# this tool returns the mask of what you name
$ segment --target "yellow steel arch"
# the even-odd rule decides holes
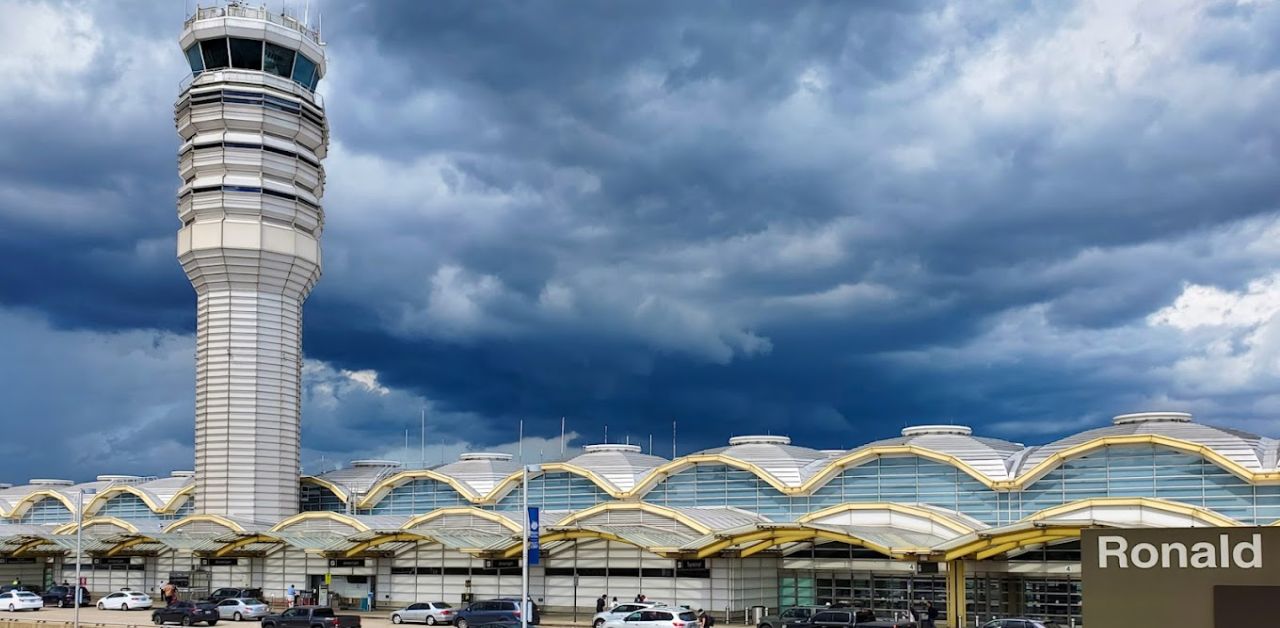
[[[384,544],[396,542],[408,542],[428,540],[424,535],[405,532],[398,532],[396,533],[379,535],[371,539],[360,542],[351,548],[345,551],[344,555],[349,558],[357,556],[366,551]]]
[[[345,489],[334,483],[320,477],[314,476],[303,476],[300,480],[301,483],[310,483],[325,488],[335,495],[338,500],[343,503],[348,503],[349,497]]]
[[[0,510],[0,516],[11,518],[21,517],[34,504],[46,498],[61,502],[74,517],[76,510],[76,504],[66,495],[56,490],[42,489],[26,494],[20,499],[7,511]]]
[[[886,510],[892,512],[926,519],[960,535],[967,534],[973,532],[974,528],[960,521],[955,520],[935,511],[917,506],[887,502],[872,502],[870,503],[842,503],[809,513],[797,519],[796,523],[810,523],[830,516],[852,511],[867,511]]]
[[[86,529],[92,527],[102,525],[110,525],[118,527],[130,533],[139,533],[139,529],[133,523],[114,517],[95,517],[83,520],[82,525],[82,529]],[[74,522],[72,522],[56,527],[52,533],[61,535],[74,534],[78,525]]]
[[[1219,527],[1232,527],[1242,525],[1237,521],[1209,509],[1163,499],[1146,497],[1140,498],[1117,497],[1115,498],[1094,498],[1079,500],[1045,509],[1024,518],[1023,521],[1038,522],[1052,519],[1078,511],[1096,507],[1127,507],[1153,510],[1173,514],[1182,515],[1210,526]]]
[[[549,532],[541,536],[540,543],[545,544],[560,541],[583,539],[596,539],[610,541],[630,545],[663,556],[663,552],[657,551],[653,548],[648,547],[606,531],[585,529],[576,529],[574,530],[562,530]],[[504,558],[518,558],[522,553],[523,549],[522,545],[518,544],[505,550],[503,554]]]
[[[438,518],[453,515],[471,516],[481,519],[497,523],[514,532],[522,532],[520,524],[494,512],[472,507],[460,506],[437,509],[429,513],[416,516],[408,520],[401,526],[401,530],[409,530]]]
[[[909,551],[896,551],[883,545],[866,540],[855,535],[797,525],[753,530],[719,538],[698,549],[697,558],[706,558],[719,553],[731,547],[748,543],[753,543],[742,551],[749,556],[769,548],[790,543],[818,540],[829,540],[867,548],[894,558],[901,558],[909,554],[928,553],[929,548],[913,548]]]
[[[287,518],[278,523],[269,530],[273,532],[279,532],[299,523],[314,520],[324,520],[341,523],[361,532],[371,531],[369,526],[354,517],[341,513],[326,511],[313,511],[300,513]]]
[[[430,479],[447,484],[465,498],[472,502],[483,502],[483,496],[476,495],[470,488],[457,479],[430,469],[403,470],[376,482],[357,504],[357,508],[370,508],[375,505],[390,491],[399,486],[417,479]]]
[[[271,535],[258,533],[246,536],[240,537],[233,541],[224,545],[213,553],[215,557],[224,557],[246,546],[258,543],[281,543],[281,540]]]
[[[711,534],[714,530],[704,524],[675,509],[643,502],[606,502],[572,514],[554,524],[558,528],[564,528],[602,513],[616,511],[641,511],[679,522],[701,534]]]
[[[222,526],[233,532],[246,533],[247,531],[242,525],[228,518],[219,515],[211,514],[193,514],[178,520],[165,527],[164,532],[173,532],[184,526],[195,523],[210,523]]]

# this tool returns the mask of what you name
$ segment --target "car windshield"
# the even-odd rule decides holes
[[[683,612],[679,614],[679,619],[686,622],[692,622],[696,621],[696,617],[695,613],[691,612]]]

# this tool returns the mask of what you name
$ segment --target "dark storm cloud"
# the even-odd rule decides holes
[[[325,277],[307,307],[306,353],[324,364],[309,368],[309,453],[378,452],[426,402],[442,423],[464,417],[469,433],[439,435],[447,443],[508,444],[521,418],[531,434],[552,435],[564,415],[586,441],[609,435],[665,441],[678,420],[682,452],[718,443],[730,433],[785,430],[804,443],[852,445],[919,421],[963,421],[1007,437],[1035,440],[1149,405],[1188,407],[1239,425],[1262,425],[1274,411],[1253,380],[1189,386],[1207,342],[1195,324],[1152,317],[1197,283],[1244,295],[1279,262],[1266,234],[1275,228],[1279,85],[1275,6],[1190,2],[1131,12],[1124,5],[896,2],[777,3],[331,2],[322,4],[331,70],[322,85],[334,136],[328,171]],[[91,57],[82,64],[47,62],[67,88],[15,71],[0,106],[0,306],[25,308],[66,329],[191,331],[193,296],[172,257],[176,145],[171,109],[183,63],[173,40],[182,17],[143,3],[97,7],[53,5],[65,25],[47,38]],[[1236,346],[1264,349],[1255,322],[1222,330]],[[343,373],[367,371],[387,390],[366,387]]]

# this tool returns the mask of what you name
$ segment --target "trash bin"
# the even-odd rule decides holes
[[[752,606],[750,610],[749,621],[750,625],[759,625],[767,613],[766,607],[758,605],[756,606]]]

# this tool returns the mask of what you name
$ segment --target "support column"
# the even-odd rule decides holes
[[[947,600],[946,616],[948,628],[964,628],[966,611],[966,569],[964,560],[955,560],[947,563],[946,578]]]

